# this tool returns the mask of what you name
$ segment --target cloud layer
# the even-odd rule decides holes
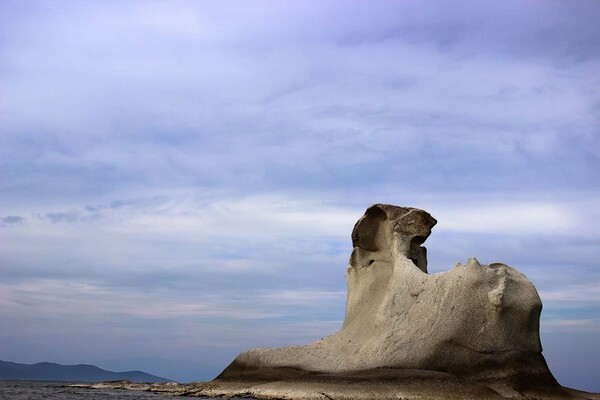
[[[600,89],[599,6],[597,2],[497,3],[377,2],[135,2],[37,3],[5,0],[0,6],[0,194],[0,265],[1,269],[0,318],[13,328],[0,331],[0,358],[21,361],[93,362],[118,369],[137,368],[183,380],[205,379],[217,373],[242,348],[307,342],[336,330],[343,317],[346,266],[352,226],[368,205],[377,202],[416,206],[430,211],[439,221],[428,243],[432,273],[442,271],[474,254],[484,263],[503,261],[525,272],[537,286],[545,305],[542,323],[546,354],[562,383],[597,391],[598,366],[580,368],[568,353],[600,358],[600,352],[571,345],[571,337],[593,344],[600,333],[600,253],[600,189]]]

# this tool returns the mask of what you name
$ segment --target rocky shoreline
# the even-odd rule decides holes
[[[557,391],[524,395],[500,384],[486,384],[448,374],[432,371],[406,370],[383,370],[363,372],[342,376],[331,374],[312,375],[272,381],[255,379],[237,380],[222,380],[218,379],[208,382],[197,382],[186,384],[180,384],[172,382],[156,383],[140,383],[125,381],[116,381],[96,383],[83,383],[68,385],[72,387],[103,390],[130,390],[151,392],[176,396],[223,398],[249,398],[269,400],[285,399],[290,400],[403,400],[482,399],[521,399],[525,400],[546,399],[600,400],[600,395],[564,387]]]

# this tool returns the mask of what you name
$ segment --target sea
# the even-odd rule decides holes
[[[117,390],[105,390],[77,388],[69,387],[72,382],[36,381],[0,381],[0,400],[91,400],[164,400],[162,399],[174,400],[174,396],[141,391]],[[189,399],[207,399],[200,397],[195,397]]]

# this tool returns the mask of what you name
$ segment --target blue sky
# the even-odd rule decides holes
[[[537,286],[543,301],[542,342],[547,360],[561,383],[600,392],[600,168],[600,3],[593,1],[559,2],[225,1],[96,1],[2,1],[0,9],[0,359],[22,362],[92,363],[111,370],[138,369],[184,381],[212,378],[245,348],[305,343],[338,330],[345,310],[345,268],[351,250],[350,229],[368,205],[381,202],[424,208],[440,221],[427,242],[431,272],[444,271],[474,255],[483,263],[504,262],[524,272]]]

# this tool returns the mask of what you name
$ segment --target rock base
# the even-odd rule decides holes
[[[262,371],[263,378],[224,379],[218,378],[209,382],[197,382],[188,384],[160,383],[151,384],[135,383],[123,381],[92,384],[78,384],[73,386],[95,389],[113,389],[140,390],[180,396],[197,397],[274,399],[307,400],[446,400],[471,399],[476,400],[497,399],[558,400],[600,400],[600,394],[589,393],[559,386],[551,389],[531,387],[519,392],[500,382],[480,382],[437,371],[415,370],[381,369],[362,371],[344,374],[318,374],[288,369],[280,371]],[[264,377],[271,376],[272,380]]]

